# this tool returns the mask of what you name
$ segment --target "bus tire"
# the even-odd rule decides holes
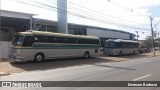
[[[37,53],[34,58],[35,63],[36,62],[40,62],[44,61],[45,57],[43,53]]]
[[[119,56],[122,56],[122,51],[120,51],[119,54]]]
[[[88,51],[84,53],[84,58],[86,59],[90,58],[90,55]]]

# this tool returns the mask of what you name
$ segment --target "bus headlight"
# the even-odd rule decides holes
[[[21,59],[24,58],[20,55],[22,54],[19,54],[15,53],[14,56],[15,59]]]

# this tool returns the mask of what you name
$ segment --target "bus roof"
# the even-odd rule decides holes
[[[106,40],[107,43],[108,41],[111,42],[130,42],[135,43],[139,43],[139,42],[131,40],[127,40],[119,39],[116,39],[112,40]]]
[[[46,36],[44,35],[51,36],[61,36],[70,37],[83,38],[97,39],[100,39],[97,37],[91,36],[77,35],[68,34],[58,33],[51,32],[39,31],[29,30],[25,32],[16,32],[15,35],[19,34],[24,35],[42,35]]]

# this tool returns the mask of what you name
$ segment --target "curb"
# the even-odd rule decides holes
[[[0,76],[3,76],[10,75],[10,73],[0,72]]]

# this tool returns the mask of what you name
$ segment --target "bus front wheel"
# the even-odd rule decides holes
[[[37,53],[34,58],[34,61],[37,62],[42,62],[44,59],[44,54],[40,53]]]
[[[89,52],[85,52],[84,54],[84,58],[87,59],[91,56],[90,55]]]

